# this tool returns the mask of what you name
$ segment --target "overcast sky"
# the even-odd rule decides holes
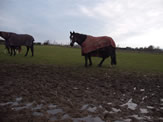
[[[157,47],[163,48],[163,0],[0,0],[0,31],[7,31],[14,32],[22,34],[31,34],[35,38],[36,42],[43,42],[46,40],[54,40],[61,44],[69,44],[70,41],[69,36],[69,32],[73,31],[90,35],[97,36],[111,36],[115,41],[118,46],[123,47],[129,46],[130,47],[148,47],[149,45],[153,45]]]

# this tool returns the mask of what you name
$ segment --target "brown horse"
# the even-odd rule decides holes
[[[116,65],[116,48],[115,43],[111,37],[104,36],[100,37],[95,37],[86,35],[73,32],[70,32],[70,38],[71,42],[70,45],[73,46],[76,41],[81,47],[83,57],[84,55],[85,57],[85,67],[87,67],[87,61],[89,58],[89,64],[91,67],[92,63],[91,56],[101,57],[102,59],[100,63],[98,65],[100,68],[102,65],[102,64],[107,57],[111,56],[111,65]]]
[[[26,46],[27,47],[27,51],[25,55],[26,57],[28,54],[29,48],[31,49],[32,55],[33,57],[34,53],[34,46],[33,48],[34,44],[34,39],[31,35],[23,34],[19,34],[8,32],[4,32],[0,31],[0,36],[5,39],[6,43],[5,41],[5,45],[7,48],[8,49],[10,48],[11,49],[10,54],[11,56],[14,51],[14,55],[16,54],[15,49],[22,46]]]

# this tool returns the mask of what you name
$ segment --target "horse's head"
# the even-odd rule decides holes
[[[75,42],[77,42],[76,34],[73,30],[73,32],[70,32],[70,46],[73,46]]]
[[[0,31],[0,36],[6,40],[8,40],[8,38],[9,38],[11,34],[7,32]]]
[[[71,43],[70,41],[70,46],[73,46],[76,41],[81,47],[82,44],[85,40],[87,36],[83,34],[77,33],[76,34],[73,30],[73,32],[70,32],[70,37]]]
[[[3,33],[4,32],[0,31],[0,36],[3,37]]]

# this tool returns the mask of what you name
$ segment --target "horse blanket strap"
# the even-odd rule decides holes
[[[86,40],[83,42],[81,48],[82,46],[82,54],[87,54],[88,53],[96,50],[102,48],[109,46],[116,47],[115,43],[111,37],[103,36],[99,37],[87,36]]]

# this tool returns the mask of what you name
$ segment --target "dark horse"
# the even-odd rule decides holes
[[[15,49],[16,49],[22,46],[26,46],[27,48],[27,50],[25,56],[29,55],[28,54],[28,52],[30,47],[32,54],[33,57],[34,53],[34,45],[33,41],[34,43],[34,39],[31,35],[23,34],[19,34],[8,32],[4,32],[0,31],[0,36],[5,39],[5,45],[8,50],[10,54],[11,56],[14,51],[14,55],[16,55]],[[10,48],[11,50],[10,52],[9,50]]]
[[[70,46],[73,46],[76,41],[81,47],[82,51],[82,55],[85,56],[85,67],[87,67],[87,61],[89,58],[89,64],[91,67],[92,63],[91,56],[101,57],[102,59],[100,63],[98,65],[100,68],[102,65],[102,64],[107,57],[111,56],[111,65],[116,65],[116,50],[115,43],[111,37],[104,36],[100,37],[95,37],[86,35],[73,32],[70,32],[70,39],[71,41]]]

